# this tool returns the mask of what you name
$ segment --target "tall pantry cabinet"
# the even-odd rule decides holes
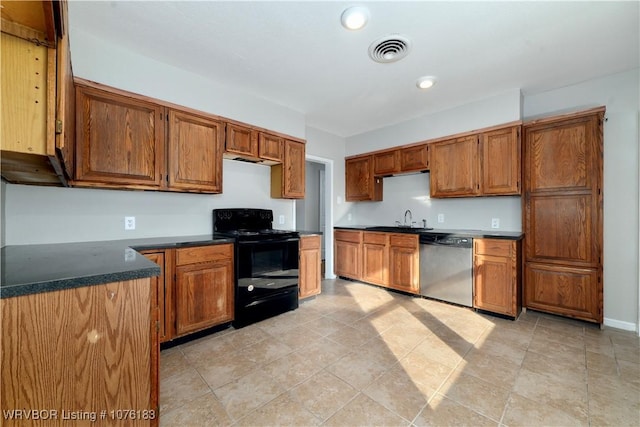
[[[603,129],[604,107],[583,112],[554,118],[537,120],[524,125],[524,189],[523,224],[525,235],[525,273],[524,302],[525,307],[599,323],[603,323],[603,285],[602,281],[603,261],[602,255],[603,241]]]

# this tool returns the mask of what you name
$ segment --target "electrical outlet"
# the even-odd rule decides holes
[[[132,217],[125,217],[124,220],[124,226],[125,230],[135,230],[136,226],[135,221],[135,217],[131,216]]]
[[[500,228],[500,219],[498,218],[493,218],[492,217],[491,226],[493,229],[497,229]]]
[[[285,216],[283,215],[279,215],[279,224],[285,224]]]
[[[348,213],[347,218],[348,221],[351,221],[352,219],[352,214],[350,213]]]
[[[440,223],[444,223],[445,219],[444,218],[444,214],[438,214],[437,218],[437,222]]]

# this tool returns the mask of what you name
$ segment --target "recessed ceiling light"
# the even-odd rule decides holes
[[[425,76],[421,77],[417,80],[416,85],[419,89],[427,89],[432,87],[435,83],[435,77],[431,76]]]
[[[367,8],[359,6],[356,6],[345,9],[341,16],[341,22],[344,28],[351,30],[358,30],[363,28],[367,24],[369,17],[369,12]]]

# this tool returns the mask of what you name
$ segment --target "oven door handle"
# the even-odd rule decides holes
[[[257,240],[243,240],[238,242],[238,244],[253,244],[251,245],[259,244],[284,243],[291,242],[295,242],[299,241],[299,238],[295,237],[297,238],[278,239],[280,238],[269,239]]]

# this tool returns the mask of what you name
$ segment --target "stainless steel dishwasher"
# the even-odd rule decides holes
[[[420,293],[424,296],[469,307],[473,306],[472,238],[433,234],[420,234]]]

